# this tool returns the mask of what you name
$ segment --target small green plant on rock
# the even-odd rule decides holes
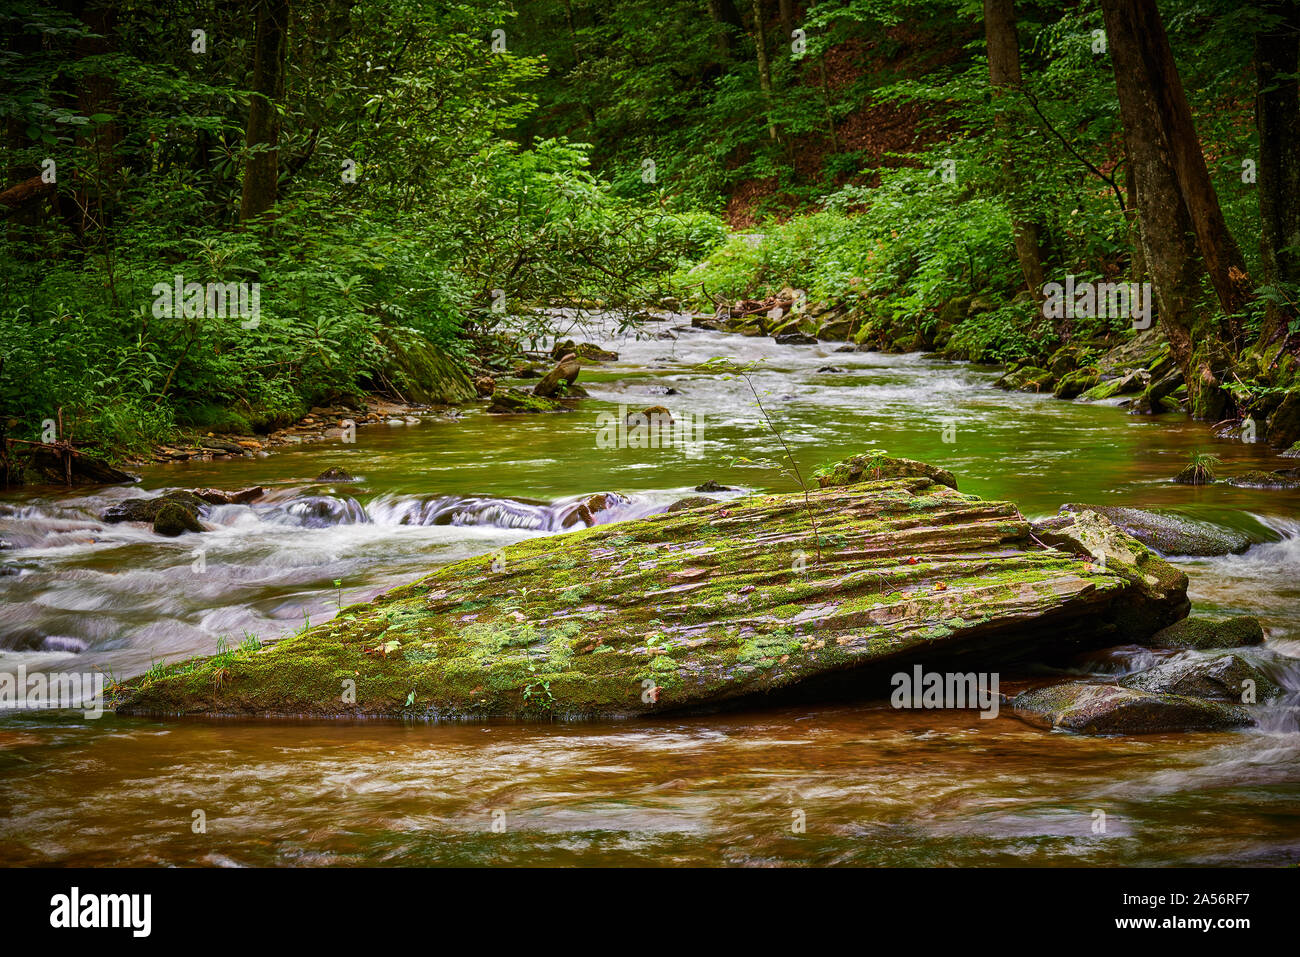
[[[1212,484],[1215,480],[1216,468],[1220,461],[1218,456],[1197,450],[1192,453],[1188,465],[1183,468],[1174,479],[1181,484],[1198,485]]]

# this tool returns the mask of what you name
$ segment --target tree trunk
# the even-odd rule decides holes
[[[1225,328],[1200,291],[1204,268],[1196,243],[1193,223],[1181,190],[1172,143],[1162,107],[1162,92],[1154,85],[1164,81],[1147,69],[1153,39],[1144,33],[1132,11],[1147,0],[1101,0],[1113,65],[1126,149],[1132,165],[1144,257],[1154,288],[1161,327],[1170,343],[1173,357],[1184,374],[1195,417],[1217,420],[1227,400],[1220,387],[1221,370],[1226,365]]]
[[[264,215],[273,207],[277,197],[278,163],[278,144],[280,123],[277,105],[283,95],[286,42],[289,18],[289,0],[255,0],[257,12],[256,32],[254,46],[253,96],[250,103],[246,140],[250,153],[246,164],[241,198],[240,221],[245,223]]]
[[[996,99],[1005,95],[1006,90],[1020,88],[1022,81],[1013,0],[984,0],[984,13],[991,85]],[[1008,148],[1003,159],[1004,192],[1012,209],[1014,243],[1027,289],[1036,300],[1042,300],[1044,280],[1041,250],[1041,228],[1036,219],[1017,209],[1020,204],[1015,194],[1016,175],[1014,159]],[[1001,114],[997,121],[1000,129],[1007,129],[1007,118]]]
[[[1128,224],[1128,235],[1132,252],[1131,259],[1131,281],[1142,282],[1148,279],[1140,227],[1136,180],[1131,160],[1126,155],[1125,178],[1125,191],[1127,199],[1124,215]]]
[[[783,36],[782,43],[787,46],[792,43],[795,26],[794,21],[794,7],[793,0],[779,0],[779,17]]]
[[[819,57],[820,83],[824,109],[832,153],[838,153],[840,149],[835,119],[832,104],[832,99],[825,62],[825,50]]]
[[[775,123],[770,119],[770,111],[772,106],[773,90],[770,61],[768,56],[766,26],[762,0],[752,0],[752,13],[754,25],[755,44],[760,87],[769,113],[768,130],[770,138],[775,141],[778,137]]]
[[[567,27],[569,33],[572,53],[576,69],[582,67],[584,62],[580,50],[571,0],[564,0]],[[595,115],[584,92],[579,105],[587,128],[594,126]]]
[[[1136,42],[1136,58],[1133,68],[1139,71],[1140,81],[1149,91],[1152,104],[1169,145],[1169,156],[1177,177],[1180,191],[1195,231],[1200,251],[1221,306],[1231,316],[1239,312],[1250,296],[1249,282],[1240,248],[1227,228],[1193,123],[1190,109],[1155,0],[1108,0],[1103,4],[1108,26],[1112,22]]]
[[[716,49],[720,58],[725,61],[731,58],[733,53],[733,31],[743,31],[741,19],[733,0],[708,0],[708,9],[712,23]]]
[[[1267,3],[1265,11],[1278,17],[1276,25],[1255,34],[1255,66],[1257,78],[1256,121],[1260,144],[1258,183],[1261,226],[1260,245],[1263,284],[1292,290],[1286,294],[1291,297],[1300,279],[1300,88],[1295,77],[1300,68],[1300,5],[1294,0]],[[1267,345],[1286,333],[1298,314],[1295,302],[1282,303],[1269,298],[1259,342]]]

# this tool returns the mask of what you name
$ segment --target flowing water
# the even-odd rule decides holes
[[[632,723],[535,726],[148,720],[44,710],[0,716],[0,864],[281,864],[1285,864],[1300,863],[1300,737],[1296,724],[1300,639],[1300,494],[1292,491],[1178,486],[1167,481],[1197,448],[1220,455],[1223,473],[1289,465],[1262,446],[1216,439],[1204,424],[991,389],[995,371],[919,357],[856,353],[692,330],[667,338],[608,340],[622,358],[581,374],[592,397],[570,414],[492,417],[477,409],[412,425],[359,428],[355,444],[312,443],[256,460],[148,466],[140,488],[9,494],[0,505],[0,671],[105,671],[118,679],[252,635],[282,636],[443,564],[561,528],[579,500],[596,491],[621,493],[599,521],[647,515],[711,479],[739,490],[793,490],[795,481],[776,464],[783,453],[744,383],[694,368],[715,355],[761,362],[752,380],[805,476],[819,465],[873,447],[949,467],[965,492],[1017,501],[1028,516],[1051,514],[1064,502],[1158,506],[1243,529],[1258,543],[1242,556],[1183,561],[1197,612],[1258,615],[1269,639],[1254,655],[1291,693],[1251,732],[1097,739],[1037,731],[1007,714],[985,721],[974,712],[894,711],[881,701]],[[207,533],[163,540],[143,526],[102,524],[96,515],[115,501],[165,487],[268,488],[253,505],[214,507]],[[685,444],[657,449],[602,448],[599,413],[661,405],[698,426]],[[1129,648],[1095,666],[1119,672],[1140,665],[1144,653]],[[354,484],[317,484],[313,478],[332,465],[361,478]]]

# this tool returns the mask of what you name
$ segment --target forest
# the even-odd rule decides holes
[[[1037,388],[1092,386],[1092,362],[1131,331],[1128,315],[1044,315],[1045,282],[1150,282],[1178,383],[1160,379],[1145,404],[1161,413],[1165,397],[1205,421],[1249,418],[1283,449],[1300,438],[1293,388],[1300,203],[1293,8],[1288,3],[1179,3],[1162,18],[1155,4],[917,2],[715,2],[485,3],[275,3],[198,5],[5,3],[2,359],[0,409],[7,439],[62,439],[93,456],[121,461],[185,433],[265,432],[292,422],[314,405],[378,391],[402,394],[407,351],[425,344],[481,372],[507,369],[540,306],[592,301],[629,317],[666,301],[704,307],[775,300],[784,289],[848,324],[849,338],[891,350],[936,349],[951,357],[1022,365]],[[258,283],[260,324],[253,330],[197,307],[160,316],[153,287],[177,276],[192,284]],[[21,456],[6,467],[21,481]]]
[[[0,0],[0,868],[716,867],[1083,868],[1116,882],[1133,867],[1295,868],[1300,776],[1300,3],[1295,0],[132,0]],[[952,892],[989,913],[1023,919],[1018,894],[1047,906],[1056,880]],[[1083,930],[1129,912],[1093,886],[1078,899]],[[52,926],[75,928],[76,886],[41,890],[62,895]],[[1261,915],[1234,896],[1204,918]],[[1234,872],[1196,890],[1245,890]],[[389,899],[357,882],[346,900]]]

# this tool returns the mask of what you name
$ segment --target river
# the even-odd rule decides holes
[[[1033,518],[1068,502],[1169,507],[1247,530],[1259,543],[1243,555],[1184,561],[1196,612],[1256,614],[1266,627],[1270,670],[1291,692],[1259,729],[1238,733],[1089,738],[1035,730],[1008,714],[982,721],[975,712],[895,711],[882,701],[621,724],[488,725],[153,720],[52,711],[0,714],[0,864],[183,865],[440,864],[1275,865],[1300,863],[1300,668],[1274,656],[1300,656],[1300,492],[1169,483],[1196,448],[1220,455],[1222,473],[1294,465],[1262,446],[1215,438],[1208,427],[1177,416],[1133,417],[1120,408],[993,390],[994,370],[909,355],[845,352],[693,330],[668,338],[609,338],[599,329],[593,337],[620,352],[620,361],[584,369],[580,381],[593,396],[571,414],[489,416],[479,408],[410,425],[359,428],[356,443],[312,443],[256,460],[147,466],[139,488],[9,493],[0,499],[0,615],[0,671],[101,670],[118,679],[252,635],[270,640],[450,561],[491,551],[526,536],[548,534],[564,505],[592,492],[618,491],[627,498],[602,520],[647,514],[711,479],[741,490],[793,490],[795,480],[772,464],[782,453],[744,383],[695,369],[716,355],[761,362],[752,380],[804,472],[874,446],[950,468],[964,491],[1015,501]],[[101,524],[98,512],[143,488],[256,485],[269,489],[256,504],[213,509],[214,531],[164,540],[142,526]],[[598,413],[662,405],[701,426],[690,444],[660,449],[600,448]],[[318,486],[312,478],[333,465],[362,478],[356,485]]]

